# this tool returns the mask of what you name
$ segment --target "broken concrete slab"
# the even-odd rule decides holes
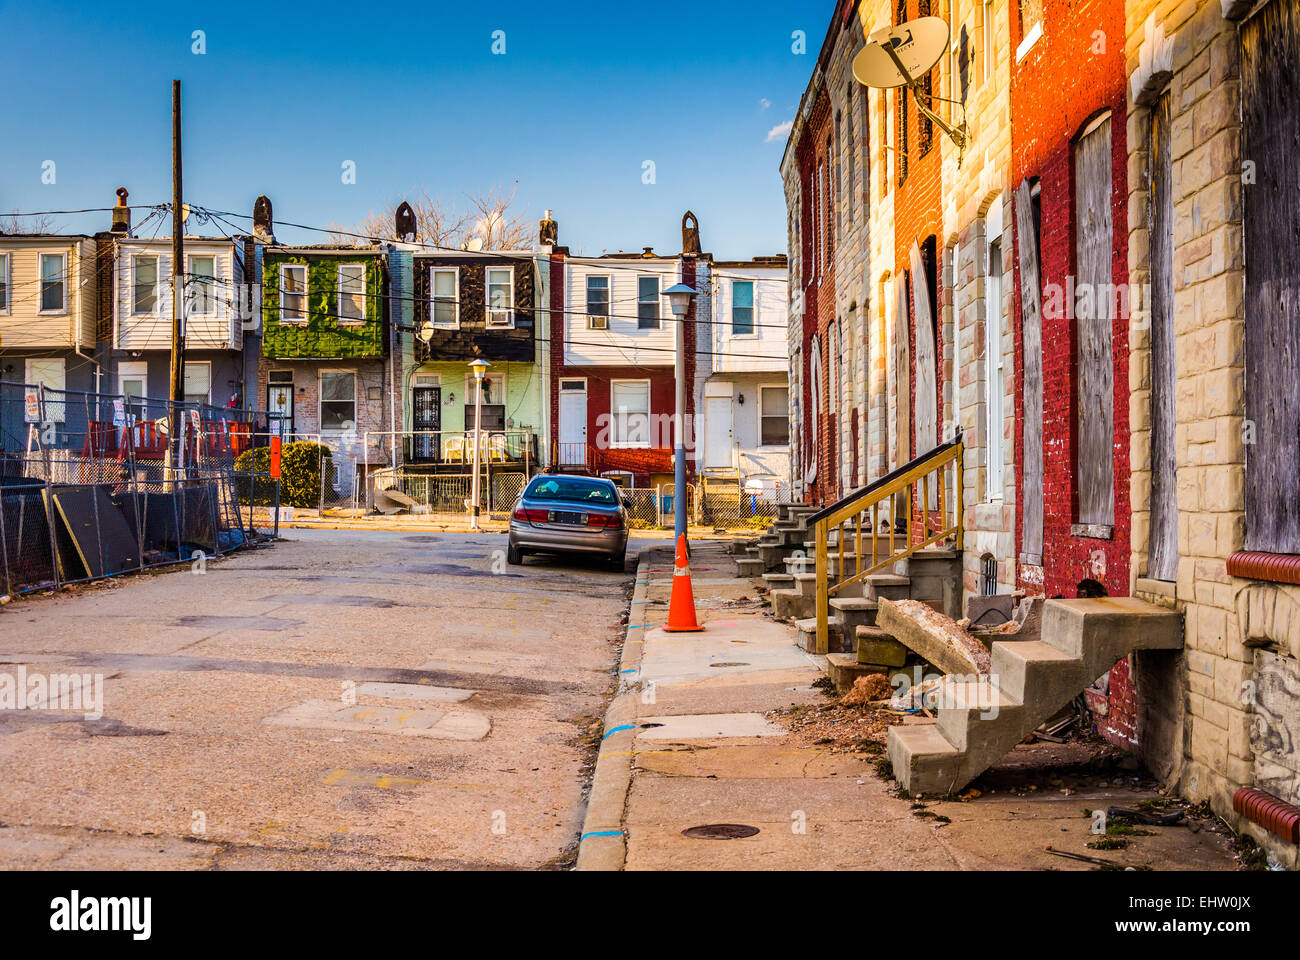
[[[881,598],[876,621],[880,628],[947,674],[971,674],[988,675],[990,666],[990,651],[950,619],[923,602],[912,600],[890,600]]]
[[[997,594],[989,596],[972,595],[966,599],[966,617],[973,626],[995,626],[1011,619],[1013,615],[1014,599],[1013,594]]]
[[[356,687],[357,694],[389,699],[406,699],[453,703],[462,702],[473,696],[477,691],[471,690],[409,683],[365,682]]]

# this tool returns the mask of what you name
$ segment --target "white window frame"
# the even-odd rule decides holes
[[[460,299],[459,282],[460,271],[459,267],[435,266],[430,266],[428,279],[429,285],[429,319],[432,327],[436,329],[458,329],[460,325],[459,303]],[[450,273],[453,277],[453,291],[451,303],[453,314],[453,321],[440,323],[436,320],[437,306],[440,301],[436,293],[436,276],[440,273]]]
[[[199,402],[211,405],[212,393],[212,361],[195,361],[185,360],[182,381],[182,397],[185,398],[184,385],[185,373],[189,368],[202,366],[207,368],[208,374],[207,378],[208,382],[208,389],[205,400]]]
[[[773,382],[759,384],[757,388],[756,405],[756,433],[759,450],[773,450],[788,449],[790,445],[791,386],[787,383]],[[787,391],[787,409],[785,415],[787,430],[787,440],[785,444],[763,444],[763,391],[775,389]]]
[[[39,252],[37,266],[38,300],[38,315],[47,315],[51,316],[66,314],[68,310],[69,293],[68,286],[68,258],[65,252]],[[48,257],[58,257],[62,262],[62,267],[60,273],[60,285],[62,289],[62,301],[60,307],[48,309],[44,308],[44,295],[45,275],[42,262]]]
[[[206,310],[188,309],[194,304],[198,302],[197,298],[187,300],[187,316],[206,317],[215,316],[218,312],[216,300],[216,292],[219,258],[215,253],[187,254],[187,286],[193,284],[196,290],[199,285],[194,267],[194,261],[198,259],[211,259],[213,264],[211,284],[205,299],[210,309]]]
[[[130,258],[130,285],[127,294],[129,298],[129,316],[157,316],[159,312],[162,298],[159,294],[160,282],[161,259],[157,254],[141,253],[133,253]],[[141,259],[151,259],[155,261],[155,277],[153,289],[154,306],[152,310],[138,310],[137,305],[136,291],[138,286],[137,278],[138,264]]]
[[[637,330],[660,330],[663,326],[662,305],[663,287],[663,276],[658,273],[638,273],[636,278],[637,288],[636,302],[637,306]],[[640,287],[642,279],[653,279],[656,283],[656,296],[654,300],[655,309],[654,324],[649,326],[642,326],[640,313],[642,305],[651,302],[642,299]]]
[[[515,324],[515,268],[512,264],[507,266],[497,265],[484,267],[484,324],[486,328],[495,329],[512,329]],[[506,318],[504,322],[492,322],[493,314],[503,312],[492,307],[491,300],[491,293],[492,285],[489,277],[493,271],[505,271],[509,273],[508,290],[508,305],[505,310]]]
[[[124,380],[139,380],[141,384],[140,398],[147,400],[149,395],[148,378],[148,365],[146,361],[122,361],[118,363],[116,385],[118,394],[122,397],[124,409],[129,407],[130,399],[123,388]],[[147,414],[147,402],[140,404],[140,414]]]
[[[10,315],[12,311],[12,255],[10,251],[2,251],[0,257],[0,282],[3,286],[4,296],[4,302],[0,306],[0,315]]]
[[[729,290],[730,300],[729,304],[730,312],[728,328],[729,336],[734,339],[758,339],[760,335],[758,324],[758,307],[759,289],[758,280],[754,278],[739,278],[731,280]],[[735,316],[736,304],[735,291],[737,284],[750,284],[752,292],[750,309],[751,313],[750,324],[750,331],[746,333],[736,333]]]
[[[982,0],[982,20],[983,49],[981,53],[982,64],[981,77],[981,83],[987,85],[993,80],[996,69],[996,19],[993,7],[995,0]]]
[[[507,406],[507,378],[505,373],[484,373],[485,388],[485,405],[492,405]],[[472,373],[466,373],[465,378],[465,405],[471,408],[475,405],[476,391],[475,378]],[[498,387],[500,399],[488,399],[487,395],[491,394],[495,383]],[[465,430],[473,430],[472,424],[466,424]]]
[[[281,324],[304,326],[308,323],[310,307],[309,269],[307,264],[293,263],[280,263],[279,268],[279,285],[278,294],[279,314],[278,319]],[[304,279],[302,296],[303,300],[302,316],[298,318],[286,319],[285,308],[285,273],[290,270],[302,270]]]
[[[583,273],[583,279],[584,303],[583,303],[587,329],[602,329],[591,326],[591,316],[602,316],[590,312],[589,282],[593,279],[604,279],[606,284],[605,288],[606,294],[605,317],[606,325],[604,329],[608,330],[610,325],[612,308],[613,278],[611,274],[605,273]]]
[[[368,293],[367,272],[367,264],[363,261],[347,261],[336,264],[336,319],[339,324],[351,326],[357,326],[364,325],[367,321],[367,304],[366,300]],[[361,267],[361,290],[359,295],[361,302],[361,314],[360,318],[343,317],[342,306],[344,294],[343,289],[343,267]]]
[[[610,418],[610,449],[651,449],[652,401],[651,379],[620,378],[610,380],[609,414]],[[636,442],[620,441],[616,438],[618,432],[619,414],[614,402],[615,386],[626,384],[644,384],[646,400],[646,416],[645,440]]]
[[[318,371],[317,378],[317,424],[321,434],[335,436],[348,433],[347,428],[325,428],[323,422],[323,406],[324,402],[339,403],[343,401],[324,401],[323,396],[323,377],[328,374],[343,374],[350,375],[353,379],[353,414],[350,421],[353,425],[352,432],[356,433],[358,420],[359,392],[359,379],[356,369],[350,368],[323,368]]]

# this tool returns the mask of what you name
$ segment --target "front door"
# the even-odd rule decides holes
[[[587,462],[586,452],[587,432],[587,403],[586,382],[582,380],[562,380],[560,384],[559,423],[559,439],[558,464],[568,466],[585,466]]]
[[[413,391],[413,419],[412,460],[420,462],[432,462],[439,460],[439,437],[437,433],[440,429],[441,387],[416,387]]]
[[[118,391],[125,399],[125,412],[134,420],[147,419],[147,405],[143,398],[147,397],[148,393],[147,363],[142,361],[123,361],[118,365]]]
[[[292,382],[280,384],[274,383],[267,385],[267,409],[270,414],[269,423],[269,433],[286,439],[292,436],[294,412],[294,390]]]
[[[733,416],[732,399],[728,397],[709,397],[706,402],[706,468],[729,468],[733,466]]]

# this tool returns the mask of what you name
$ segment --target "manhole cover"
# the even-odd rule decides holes
[[[682,831],[683,835],[689,838],[700,839],[737,839],[750,837],[760,833],[759,828],[753,826],[738,824],[727,824],[711,824],[692,827]]]
[[[736,667],[750,665],[745,662],[716,662],[709,665],[712,667]]]

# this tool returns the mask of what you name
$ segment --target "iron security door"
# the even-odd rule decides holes
[[[413,390],[413,428],[415,432],[412,443],[412,461],[432,462],[439,460],[439,438],[436,431],[440,431],[441,387],[418,387]]]

